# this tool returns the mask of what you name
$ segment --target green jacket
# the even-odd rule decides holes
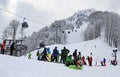
[[[28,52],[28,59],[31,59],[31,54],[32,53]]]
[[[61,52],[61,57],[67,56],[70,51],[67,49],[62,49]]]
[[[74,64],[73,61],[70,56],[67,56],[65,63],[66,66],[73,65]]]

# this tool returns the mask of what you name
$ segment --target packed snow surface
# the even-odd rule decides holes
[[[63,64],[51,62],[38,61],[36,55],[37,50],[36,49],[33,53],[32,51],[32,59],[27,59],[27,56],[17,57],[10,56],[6,55],[0,55],[0,77],[120,77],[120,65],[114,66],[110,65],[110,61],[113,57],[111,56],[112,50],[115,48],[109,47],[103,40],[105,39],[100,39],[100,38],[93,40],[84,42],[76,43],[77,44],[61,45],[54,45],[48,46],[46,47],[50,47],[52,53],[53,48],[56,46],[58,47],[59,52],[65,45],[70,51],[70,55],[76,49],[82,53],[85,57],[90,55],[90,52],[94,53],[93,54],[93,60],[94,62],[92,67],[91,67],[87,65],[82,67],[85,67],[81,70],[78,70],[70,69]],[[103,67],[104,66],[100,66],[100,62],[104,57],[107,58],[107,66]],[[95,64],[96,60],[98,63],[98,65],[96,67]],[[120,59],[119,56],[120,55],[118,51],[118,60]],[[98,57],[98,60],[95,58]]]

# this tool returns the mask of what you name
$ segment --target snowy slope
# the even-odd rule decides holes
[[[109,47],[106,43],[104,43],[103,39],[98,38],[98,39],[88,41],[79,43],[66,45],[66,48],[70,49],[70,54],[76,49],[78,49],[78,51],[81,51],[82,55],[86,56],[85,57],[89,55],[91,51],[93,54],[93,59],[95,63],[96,61],[96,56],[99,56],[99,60],[97,60],[98,64],[99,65],[100,61],[103,57],[106,57],[107,59],[107,65],[106,67],[98,66],[95,66],[94,62],[92,67],[86,66],[85,65],[83,70],[75,70],[67,68],[65,65],[57,63],[45,62],[41,61],[37,61],[36,58],[36,51],[32,52],[32,59],[30,60],[27,59],[27,56],[18,57],[14,57],[10,56],[0,55],[0,76],[3,77],[57,77],[55,76],[60,77],[119,77],[120,65],[116,66],[114,66],[110,65],[109,61],[111,57],[111,55],[113,48]],[[59,51],[60,50],[65,46],[63,45],[50,45],[52,46],[46,46],[49,47],[52,51],[55,46],[57,46]]]
[[[100,63],[104,57],[106,58],[108,63],[110,64],[110,60],[114,58],[113,56],[112,58],[113,49],[115,49],[109,46],[107,45],[109,44],[105,43],[103,38],[97,38],[97,39],[86,41],[81,42],[72,44],[64,45],[55,45],[47,46],[48,48],[49,46],[52,53],[52,49],[53,50],[55,46],[57,46],[60,53],[61,53],[61,50],[65,45],[67,49],[68,48],[70,50],[70,54],[72,54],[76,48],[78,51],[79,52],[80,51],[82,55],[83,56],[88,57],[86,56],[90,56],[91,51],[92,52],[94,60],[94,63],[98,57],[98,59],[99,65]],[[37,50],[33,52],[31,53],[33,53],[32,57],[33,59],[37,59],[36,55],[35,57]],[[120,58],[119,54],[120,52],[118,52],[118,59],[120,63]],[[43,49],[40,49],[41,53]]]
[[[97,77],[119,77],[119,73],[120,69],[119,68],[120,66],[115,66],[117,67],[112,66],[102,67],[94,67],[84,66],[84,69],[82,70],[77,70],[69,69],[65,66],[62,64],[58,64],[45,62],[32,60],[28,60],[23,58],[18,58],[6,56],[0,55],[0,76],[3,77],[57,77],[55,76],[60,77],[94,77],[92,76]]]
[[[70,17],[65,20],[67,24],[70,23],[74,26],[74,30],[69,32],[71,33],[69,34],[67,34],[67,32],[70,30],[66,30],[67,38],[66,41],[67,39],[67,44],[70,44],[79,42],[83,41],[84,33],[84,32],[86,29],[88,25],[89,21],[88,22],[88,18],[93,12],[97,11],[94,9],[87,9],[80,11],[76,12],[73,16]]]
[[[72,31],[69,32],[71,33],[67,33],[69,30],[66,30],[66,34],[68,35],[66,35],[67,37],[66,41],[67,39],[67,44],[70,44],[80,42],[84,40],[83,35],[84,37],[84,32],[88,25],[88,23],[84,22],[83,22],[82,26],[80,28],[76,28]]]

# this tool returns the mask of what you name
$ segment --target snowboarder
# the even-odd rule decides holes
[[[53,62],[55,59],[55,62],[58,62],[59,50],[58,52],[57,47],[55,47],[53,51],[52,57],[53,56],[54,57]]]
[[[74,65],[74,63],[72,59],[72,55],[68,55],[70,56],[67,56],[65,63],[66,66],[73,65]]]
[[[51,52],[49,47],[45,50],[47,50],[48,60],[49,62],[51,58]]]
[[[82,61],[80,59],[76,59],[75,64],[75,65],[79,67],[80,65],[82,68]]]
[[[65,63],[67,57],[70,51],[68,49],[67,50],[65,46],[61,51],[61,56],[60,63]]]

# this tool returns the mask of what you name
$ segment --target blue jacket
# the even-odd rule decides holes
[[[53,56],[58,56],[59,55],[59,51],[55,48],[53,51],[53,55],[52,53]]]
[[[48,54],[51,54],[50,48],[48,48],[46,49]]]
[[[103,58],[103,62],[105,63],[106,62],[106,58]]]

